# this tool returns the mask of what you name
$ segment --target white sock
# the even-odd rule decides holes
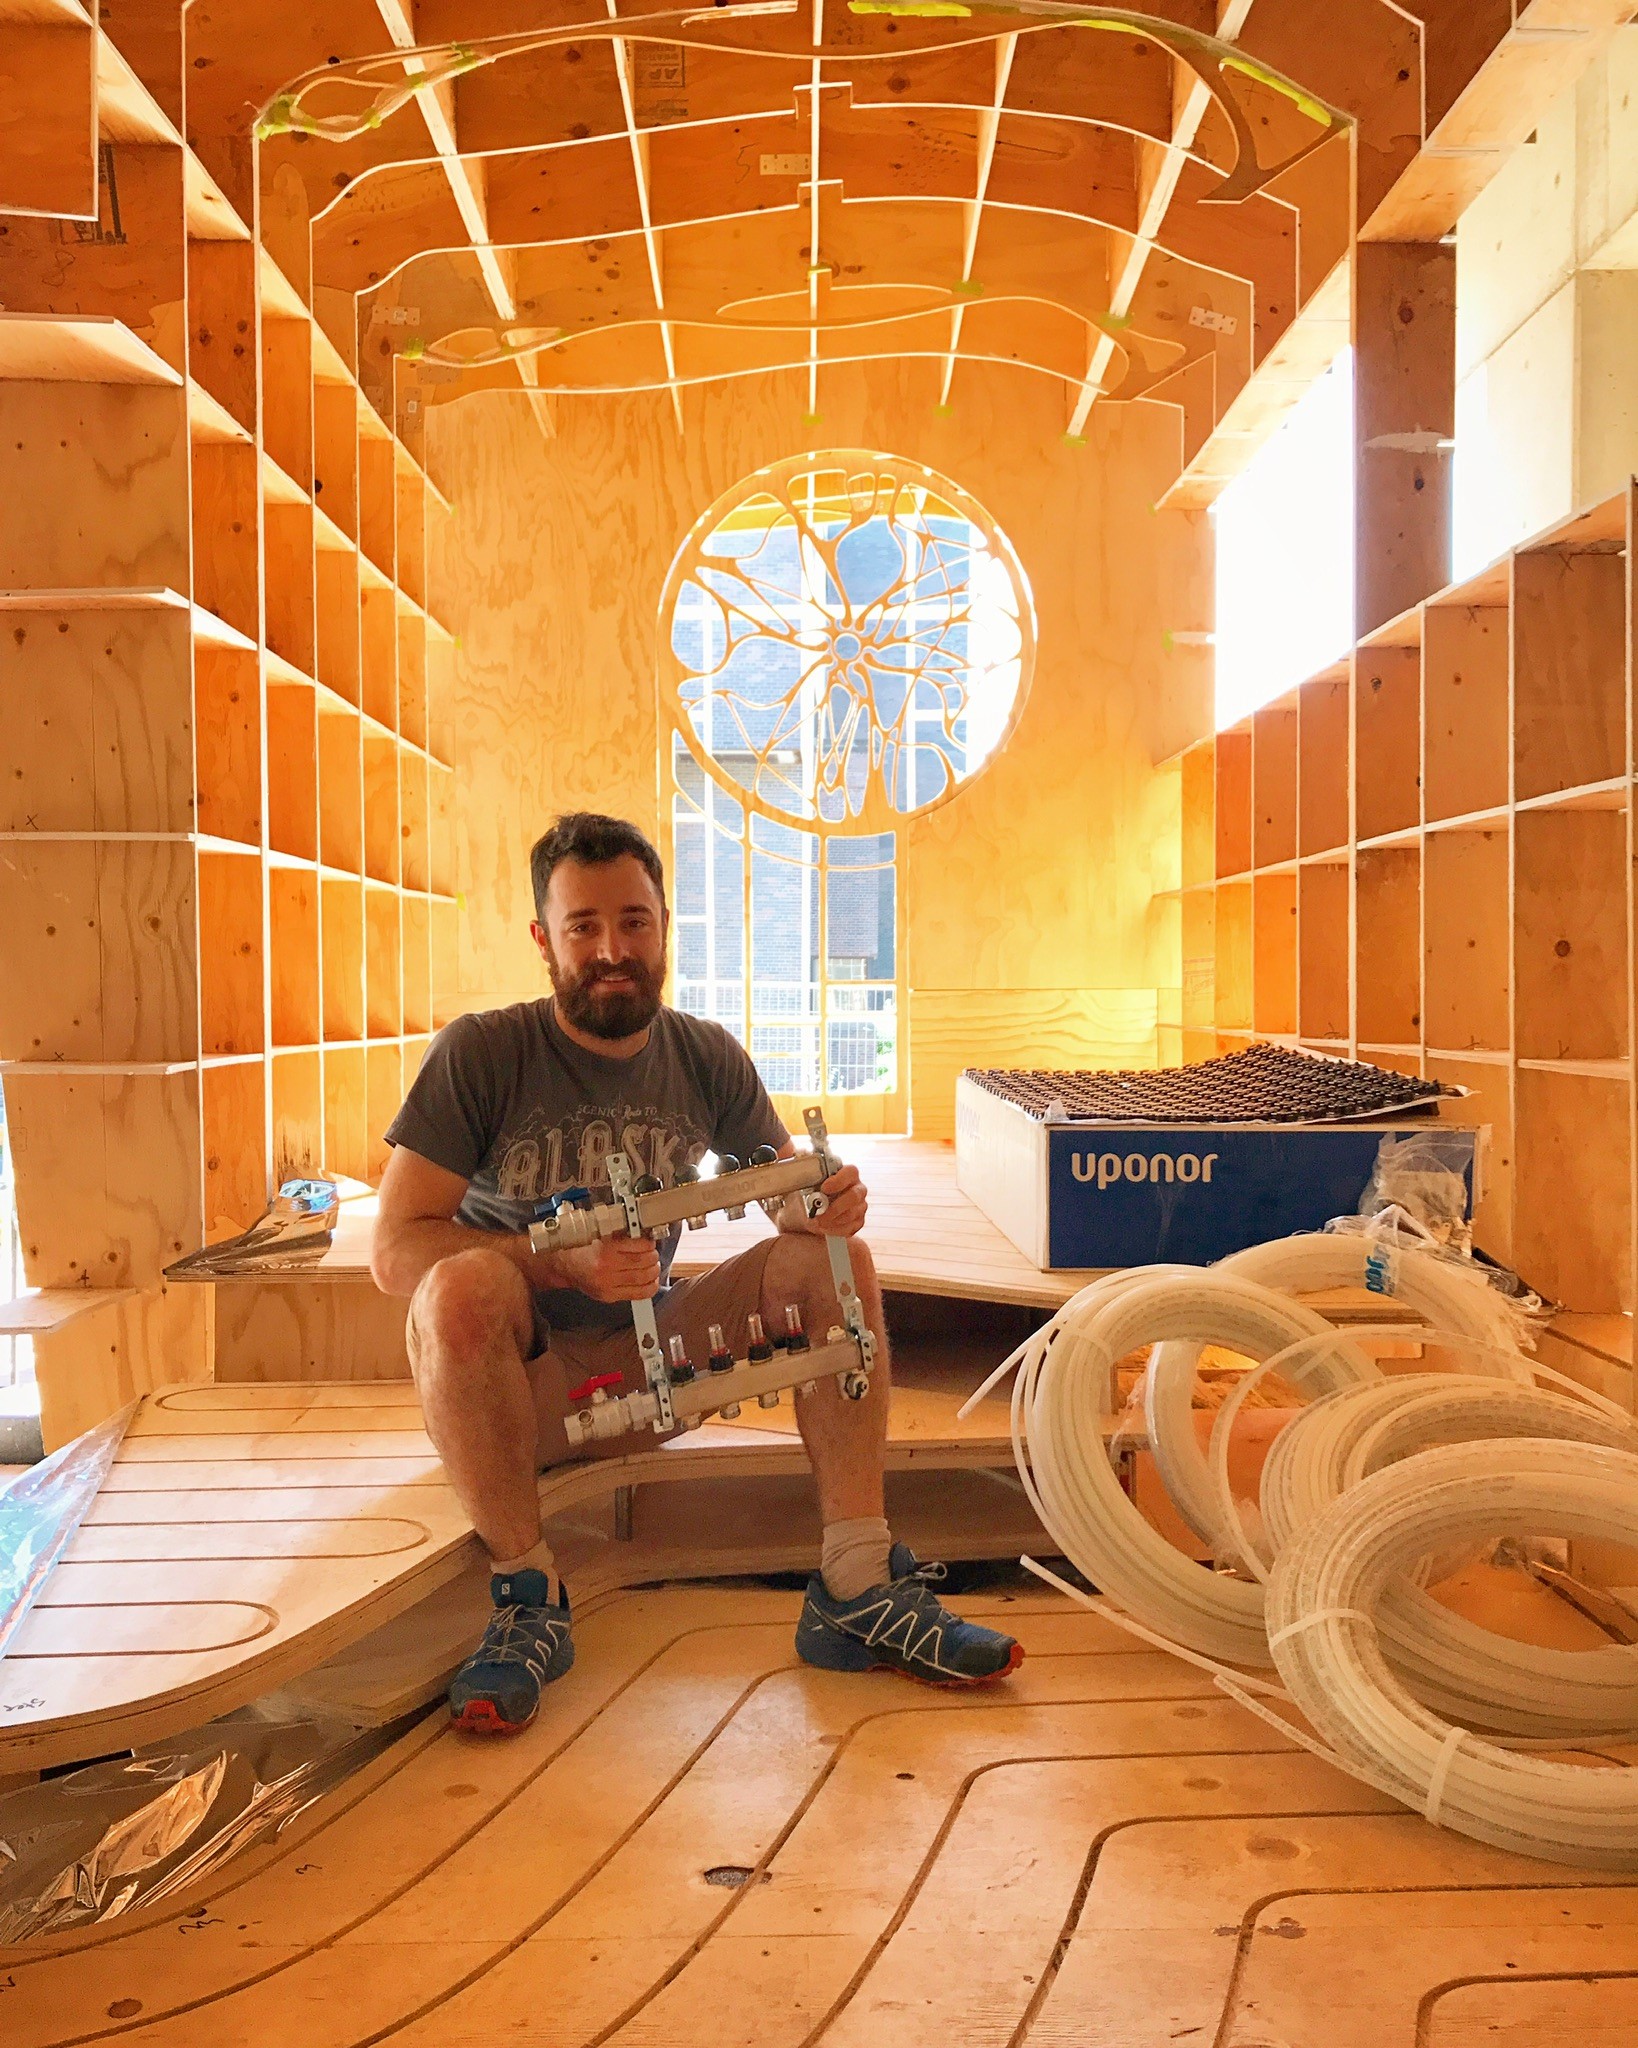
[[[543,1536],[527,1551],[520,1556],[508,1559],[491,1558],[491,1571],[494,1576],[509,1577],[525,1569],[542,1571],[548,1578],[552,1603],[559,1604],[561,1599],[561,1588],[555,1572],[555,1557],[550,1545]]]
[[[831,1598],[844,1601],[858,1597],[866,1591],[888,1581],[891,1538],[888,1522],[881,1518],[860,1518],[829,1523],[824,1529],[820,1573]]]

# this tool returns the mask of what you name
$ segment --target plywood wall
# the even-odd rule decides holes
[[[1010,535],[1034,590],[1039,650],[1031,696],[1009,746],[953,802],[909,827],[901,860],[906,905],[912,1107],[918,1136],[951,1134],[954,1074],[966,1063],[1152,1062],[1157,1011],[1180,980],[1174,930],[1153,908],[1155,847],[1169,844],[1172,791],[1152,763],[1209,726],[1209,656],[1168,638],[1209,624],[1209,531],[1202,515],[1151,509],[1176,467],[1177,414],[1158,407],[1095,407],[1084,446],[1063,441],[1061,395],[1044,381],[1004,369],[959,379],[951,416],[935,416],[926,365],[827,372],[819,427],[805,426],[803,380],[777,376],[687,396],[680,435],[664,397],[559,401],[556,437],[546,444],[523,403],[485,393],[432,412],[428,450],[454,486],[455,519],[434,583],[455,628],[459,936],[453,984],[434,991],[438,1016],[540,993],[541,972],[529,940],[528,845],[557,810],[583,805],[623,813],[658,833],[661,790],[653,655],[659,597],[675,550],[702,509],[756,467],[813,446],[874,447],[923,460],[971,492]]]
[[[1462,217],[1457,229],[1455,569],[1463,575],[1571,512],[1620,490],[1638,465],[1638,126],[1631,111],[1638,86],[1637,22],[1616,31],[1598,60],[1548,106],[1536,127]]]

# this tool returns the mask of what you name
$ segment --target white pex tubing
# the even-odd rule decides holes
[[[1436,1821],[1500,1848],[1597,1869],[1638,1871],[1638,1772],[1517,1753],[1416,1700],[1388,1664],[1379,1639],[1384,1595],[1427,1552],[1490,1536],[1558,1533],[1638,1547],[1638,1455],[1582,1442],[1516,1440],[1438,1446],[1380,1470],[1341,1495],[1279,1552],[1268,1593],[1269,1641],[1290,1697],[1343,1768]],[[1609,1654],[1638,1662],[1638,1650],[1613,1649]]]
[[[1569,1535],[1638,1545],[1638,1428],[1611,1404],[1576,1387],[1573,1400],[1528,1384],[1532,1375],[1563,1380],[1515,1351],[1515,1315],[1481,1280],[1425,1255],[1398,1252],[1389,1271],[1396,1299],[1430,1319],[1404,1331],[1473,1362],[1477,1371],[1383,1376],[1348,1331],[1245,1272],[1174,1267],[1127,1270],[1086,1287],[980,1388],[969,1407],[1011,1368],[1014,1454],[1028,1495],[1057,1546],[1107,1599],[1096,1607],[1136,1633],[1216,1672],[1225,1690],[1337,1764],[1438,1821],[1501,1847],[1598,1868],[1638,1870],[1638,1775],[1521,1751],[1631,1740],[1638,1727],[1638,1648],[1550,1651],[1482,1630],[1431,1599],[1414,1581],[1431,1556],[1466,1553],[1495,1535]],[[1106,1450],[1117,1360],[1144,1346],[1173,1347],[1175,1380],[1149,1414],[1195,1454],[1196,1507],[1250,1577],[1205,1569],[1160,1537],[1121,1488]],[[1257,1380],[1273,1370],[1314,1398],[1278,1438],[1264,1470],[1261,1531],[1246,1531],[1226,1480],[1232,1418]],[[1311,1238],[1262,1249],[1261,1269],[1304,1291],[1360,1284],[1371,1247],[1359,1240]],[[1199,1453],[1190,1406],[1198,1348],[1209,1342],[1257,1361],[1219,1412],[1209,1454]],[[1253,1697],[1277,1690],[1250,1673],[1273,1664],[1319,1741]]]
[[[1409,1375],[1334,1393],[1301,1412],[1277,1439],[1264,1469],[1261,1492],[1263,1524],[1277,1557],[1330,1509],[1372,1475],[1437,1446],[1486,1453],[1497,1440],[1530,1440],[1514,1465],[1535,1459],[1541,1439],[1569,1445],[1597,1445],[1638,1457],[1638,1429],[1585,1403],[1545,1391],[1461,1374]],[[1532,1740],[1617,1739],[1638,1735],[1638,1647],[1564,1651],[1518,1642],[1469,1621],[1424,1593],[1408,1574],[1384,1582],[1374,1622],[1382,1655],[1417,1700],[1447,1718]]]
[[[1134,1349],[1166,1340],[1216,1343],[1255,1360],[1269,1359],[1307,1338],[1312,1346],[1305,1377],[1322,1391],[1377,1374],[1375,1366],[1316,1312],[1267,1287],[1203,1269],[1148,1269],[1113,1276],[1082,1291],[1007,1362],[1017,1366],[1012,1409],[1014,1447],[1020,1473],[1041,1520],[1079,1570],[1135,1618],[1208,1658],[1238,1665],[1269,1665],[1260,1585],[1202,1568],[1158,1534],[1123,1491],[1104,1447],[1104,1425],[1112,1413],[1115,1364]]]
[[[1400,1303],[1439,1329],[1467,1336],[1490,1351],[1489,1361],[1477,1369],[1529,1383],[1529,1366],[1516,1349],[1517,1314],[1479,1273],[1425,1252],[1381,1246],[1363,1236],[1317,1232],[1275,1240],[1232,1255],[1208,1270],[1293,1294],[1339,1289],[1365,1289]],[[1146,1415],[1150,1444],[1166,1490],[1189,1527],[1220,1554],[1232,1554],[1233,1536],[1223,1523],[1217,1492],[1194,1432],[1191,1411],[1202,1344],[1174,1339],[1157,1345],[1146,1383]],[[1339,1384],[1327,1361],[1316,1361],[1302,1390],[1324,1392]],[[1226,1336],[1206,1340],[1228,1346]]]

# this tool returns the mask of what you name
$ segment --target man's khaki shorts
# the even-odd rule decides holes
[[[549,1330],[537,1301],[535,1358],[529,1361],[540,1425],[540,1466],[544,1468],[574,1458],[627,1455],[657,1448],[666,1440],[648,1428],[579,1449],[570,1449],[562,1419],[571,1406],[567,1394],[591,1379],[613,1372],[623,1373],[624,1385],[609,1390],[616,1395],[637,1391],[646,1384],[631,1320],[610,1331]],[[670,1336],[681,1333],[696,1371],[704,1374],[710,1346],[707,1331],[717,1323],[736,1358],[745,1356],[749,1314],[760,1311],[765,1265],[777,1239],[772,1236],[701,1275],[674,1283],[655,1310],[662,1347],[668,1351]]]
[[[682,1334],[695,1369],[704,1372],[709,1348],[709,1326],[718,1324],[736,1357],[743,1357],[748,1339],[748,1315],[760,1311],[764,1269],[776,1239],[771,1237],[702,1274],[673,1283],[656,1306],[656,1320],[664,1348],[673,1334]],[[644,1384],[630,1311],[612,1331],[550,1328],[543,1297],[536,1297],[536,1354],[560,1361],[571,1386],[608,1371],[625,1371],[628,1391]]]

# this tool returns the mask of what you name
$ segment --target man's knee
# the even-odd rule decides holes
[[[532,1306],[528,1286],[517,1266],[497,1251],[476,1247],[449,1255],[430,1268],[417,1287],[411,1305],[412,1356],[430,1340],[441,1349],[465,1356],[484,1350],[501,1333],[513,1334],[524,1346],[526,1331],[532,1328]]]
[[[827,1239],[816,1233],[784,1233],[774,1242],[765,1271],[764,1290],[785,1299],[794,1299],[799,1294],[815,1294],[834,1301],[836,1292]],[[870,1251],[861,1238],[845,1239],[851,1261],[854,1283],[861,1295],[872,1296],[876,1290],[876,1273]]]

